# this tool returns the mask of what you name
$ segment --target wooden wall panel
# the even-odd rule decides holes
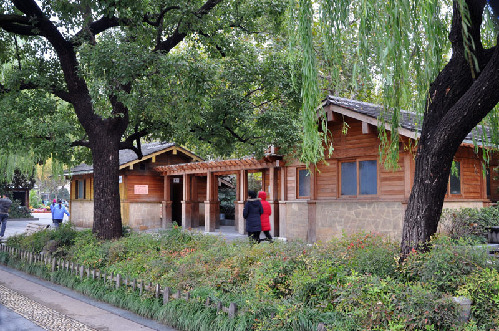
[[[162,176],[148,176],[132,175],[126,177],[126,182],[127,197],[129,202],[161,202],[163,199],[164,185],[164,181]],[[134,189],[135,185],[148,185],[148,194],[135,194]]]
[[[207,194],[207,177],[205,176],[198,176],[197,179],[197,187],[198,193],[197,198],[199,202],[203,202],[206,200]]]
[[[482,190],[481,183],[482,170],[479,161],[474,159],[465,159],[459,160],[460,164],[462,180],[461,179],[462,186],[461,190],[463,198],[468,199],[480,199]]]
[[[287,200],[295,200],[296,198],[296,185],[297,181],[296,176],[297,168],[295,167],[288,167],[287,170],[287,179],[286,177],[287,185]]]
[[[398,170],[391,170],[385,169],[383,165],[380,165],[378,160],[379,177],[379,181],[380,185],[378,192],[379,198],[402,199],[405,197],[405,163],[402,155],[398,162]]]
[[[322,164],[318,166],[316,186],[317,191],[316,194],[317,199],[333,199],[337,198],[337,188],[338,184],[337,175],[337,160],[329,160],[327,166],[326,164]]]

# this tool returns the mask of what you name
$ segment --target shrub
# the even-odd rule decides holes
[[[463,208],[458,210],[452,209],[445,209],[442,214],[440,221],[442,231],[448,234],[451,238],[456,239],[466,237],[486,243],[488,231],[486,227],[499,225],[499,208],[495,207],[479,208]]]
[[[23,234],[12,236],[7,239],[7,245],[29,251],[39,253],[42,251],[49,241],[55,241],[55,244],[58,248],[58,255],[65,255],[68,249],[73,243],[78,234],[72,224],[68,223],[62,223],[58,230],[45,229],[34,233],[30,235]]]
[[[30,211],[28,207],[24,206],[21,206],[21,202],[18,200],[13,200],[9,212],[9,218],[13,219],[20,218],[33,218]]]
[[[491,262],[487,249],[479,246],[472,246],[474,242],[466,239],[454,240],[446,236],[437,236],[431,240],[431,249],[427,252],[413,252],[407,257],[401,270],[408,281],[419,281],[425,283],[442,292],[453,293],[461,285],[466,281],[466,277],[476,271],[487,267],[496,262]]]
[[[433,289],[424,287],[419,284],[402,284],[390,278],[381,279],[375,276],[355,274],[346,278],[347,282],[337,286],[332,290],[336,297],[333,302],[337,303],[334,309],[347,315],[359,323],[359,329],[403,329],[408,330],[441,329],[446,330],[454,328],[458,315],[455,305],[450,298]]]
[[[473,299],[471,310],[472,312],[472,319],[476,321],[478,325],[483,327],[488,330],[499,327],[499,272],[495,269],[487,268],[483,270],[479,270],[467,277],[466,281],[459,289],[457,293],[460,295]]]

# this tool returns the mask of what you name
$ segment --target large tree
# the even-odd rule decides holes
[[[415,179],[405,215],[401,248],[403,256],[413,249],[424,249],[427,242],[436,231],[442,208],[454,155],[467,134],[488,116],[487,123],[497,130],[497,112],[493,111],[499,101],[499,48],[495,46],[498,36],[494,23],[499,13],[492,17],[485,0],[474,0],[382,1],[364,0],[355,2],[318,0],[320,12],[319,30],[317,34],[322,36],[320,48],[324,54],[320,59],[321,72],[329,73],[326,86],[347,96],[360,94],[372,98],[366,101],[381,102],[385,107],[384,119],[391,121],[392,127],[390,134],[382,131],[382,160],[393,165],[398,155],[398,139],[397,128],[401,108],[420,111],[423,121],[415,157],[416,163]],[[299,0],[298,4],[301,39],[304,51],[304,106],[303,111],[306,128],[312,129],[305,135],[314,137],[317,100],[320,94],[314,81],[317,77],[312,30],[313,8],[311,0]],[[316,151],[306,156],[309,161],[315,161],[322,156],[316,152],[321,148],[316,139],[308,139],[309,145],[316,146]],[[338,87],[347,73],[350,85]],[[364,83],[376,92],[370,94],[363,91]],[[497,132],[492,133],[494,139],[487,141],[497,146]],[[346,62],[343,53],[344,46],[351,55]]]
[[[293,90],[286,76],[289,71],[285,59],[269,50],[274,46],[270,33],[281,26],[286,1],[254,1],[200,0],[179,2],[170,0],[116,1],[69,1],[2,0],[0,4],[0,38],[2,49],[3,73],[0,77],[1,107],[5,114],[13,114],[12,109],[19,109],[21,123],[35,124],[37,116],[47,123],[40,132],[26,132],[20,124],[19,139],[11,139],[12,148],[19,147],[19,140],[29,137],[35,151],[41,143],[53,148],[52,157],[68,163],[72,158],[69,147],[89,147],[94,168],[94,231],[102,238],[120,237],[122,229],[118,183],[118,153],[120,149],[132,149],[141,157],[140,141],[143,137],[168,139],[191,144],[195,139],[214,140],[222,147],[220,153],[228,154],[246,144],[257,148],[273,143],[291,142],[290,133],[280,142],[277,134],[267,130],[274,119],[291,128],[296,121],[286,111],[295,107],[296,99],[291,92],[280,97],[275,91],[282,89]],[[50,155],[31,151],[32,159],[45,158]],[[6,159],[17,159],[7,154]],[[62,135],[64,144],[58,143]]]

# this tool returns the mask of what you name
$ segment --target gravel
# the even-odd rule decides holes
[[[53,331],[67,331],[71,330],[80,331],[98,331],[95,329],[91,328],[84,324],[28,298],[4,286],[0,285],[0,302],[1,304],[46,330]]]

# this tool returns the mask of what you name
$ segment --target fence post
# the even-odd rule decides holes
[[[52,264],[51,262],[52,267],[51,268],[52,272],[55,272],[57,263],[57,261],[55,257],[52,259]]]
[[[119,288],[121,284],[121,278],[120,274],[117,274],[116,277],[116,289],[120,289]]]
[[[217,301],[216,307],[217,311],[221,311],[222,309],[222,303],[220,300],[218,303]]]
[[[142,295],[144,286],[143,281],[142,279],[139,284],[139,294]]]
[[[79,271],[80,280],[81,279],[83,279],[84,275],[84,267],[85,266],[81,265]]]
[[[163,294],[163,304],[165,304],[169,302],[170,298],[171,291],[169,287],[165,287]]]
[[[228,314],[230,318],[234,318],[236,316],[237,312],[237,306],[236,304],[232,302],[231,304],[230,302]]]
[[[211,306],[211,299],[208,297],[205,302],[205,306],[207,307]]]
[[[186,295],[186,300],[189,301],[190,299],[190,292],[187,292]]]
[[[136,279],[133,279],[132,282],[132,290],[135,291],[136,287]]]
[[[87,274],[87,278],[90,278],[91,277],[90,272],[90,268],[89,266],[86,270]]]
[[[160,294],[160,285],[158,284],[156,284],[155,293],[155,298],[158,299]]]

